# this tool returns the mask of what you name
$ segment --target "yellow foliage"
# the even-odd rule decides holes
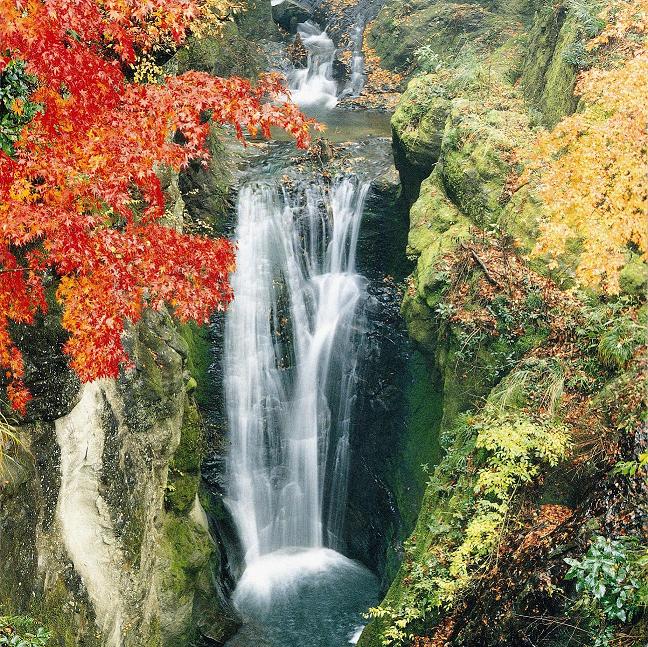
[[[144,54],[139,57],[135,65],[133,65],[134,73],[134,82],[140,84],[148,84],[161,83],[164,78],[164,70],[156,64],[153,58],[147,54]]]
[[[590,41],[587,48],[591,51],[603,46],[615,46],[627,52],[635,52],[643,46],[641,40],[628,38],[628,34],[642,35],[648,33],[648,0],[617,0],[610,3],[603,11],[600,17],[607,23],[601,33]]]
[[[211,36],[220,36],[222,32],[222,26],[228,22],[233,21],[236,16],[246,10],[246,0],[206,0],[201,8],[201,15],[192,24],[192,33],[195,37],[200,38]]]
[[[575,90],[581,96],[583,109],[562,120],[553,131],[540,135],[531,159],[530,170],[539,172],[539,195],[546,206],[546,218],[541,224],[536,253],[557,256],[565,252],[567,240],[581,240],[582,249],[576,273],[582,283],[614,293],[619,292],[619,273],[632,249],[638,251],[644,261],[648,260],[648,58],[644,38],[648,17],[648,0],[617,3],[614,19],[590,45],[590,49],[605,46],[613,49],[616,56],[623,51],[623,57],[615,62],[607,58],[608,68],[594,68],[582,73]]]

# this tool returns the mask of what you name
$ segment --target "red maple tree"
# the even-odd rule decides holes
[[[10,336],[10,323],[33,324],[37,313],[46,311],[44,280],[53,275],[58,283],[56,297],[63,307],[62,325],[70,334],[64,349],[82,381],[115,376],[127,358],[120,339],[127,321],[137,322],[144,307],[158,308],[169,303],[179,320],[205,322],[215,310],[224,308],[232,298],[228,277],[235,262],[233,246],[227,241],[183,234],[162,224],[165,207],[163,193],[156,171],[166,166],[179,171],[192,159],[206,159],[210,122],[233,125],[239,138],[246,132],[270,135],[270,126],[279,126],[293,135],[300,147],[308,146],[311,122],[290,102],[277,101],[285,92],[277,75],[264,76],[254,85],[241,78],[222,79],[193,71],[155,84],[128,83],[126,73],[137,57],[164,46],[178,46],[205,7],[199,0],[0,0],[0,72],[12,61],[23,61],[38,83],[29,100],[41,108],[22,130],[11,156],[0,152],[0,369],[4,370],[9,400],[15,409],[24,413],[30,394],[24,382],[24,359]]]

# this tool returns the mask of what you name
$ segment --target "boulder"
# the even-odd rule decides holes
[[[304,22],[312,18],[312,8],[311,3],[301,0],[272,0],[272,14],[273,18],[281,27],[290,32],[295,32],[297,24]]]

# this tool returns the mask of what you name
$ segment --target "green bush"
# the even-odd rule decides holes
[[[16,60],[10,62],[0,75],[0,149],[10,156],[13,152],[13,145],[17,140],[24,125],[30,122],[36,114],[43,107],[28,100],[35,88],[35,78],[28,75],[25,70],[25,65],[23,61]]]
[[[566,579],[575,581],[576,592],[579,596],[574,608],[582,613],[589,625],[594,640],[593,647],[607,647],[614,635],[615,625],[629,622],[636,618],[645,609],[648,602],[648,550],[637,546],[636,542],[628,538],[612,539],[596,535],[586,555],[581,560],[571,559],[565,560],[571,567],[566,575]]]
[[[50,637],[49,631],[37,625],[33,619],[22,616],[0,616],[0,646],[25,647],[42,647],[48,644]]]

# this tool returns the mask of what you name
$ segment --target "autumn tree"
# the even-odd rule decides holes
[[[178,320],[205,322],[215,310],[224,308],[232,298],[228,277],[234,266],[234,251],[229,241],[186,235],[163,225],[164,197],[156,171],[164,167],[179,171],[192,159],[205,160],[210,123],[231,124],[241,139],[246,132],[268,136],[273,125],[292,133],[300,147],[308,145],[310,123],[292,103],[278,100],[285,92],[277,75],[263,76],[256,85],[239,78],[222,79],[195,72],[164,78],[154,85],[127,82],[137,62],[161,50],[179,46],[197,20],[201,26],[228,3],[220,0],[0,0],[0,70],[3,90],[12,87],[3,111],[13,126],[0,131],[0,231],[0,365],[11,404],[24,413],[30,396],[25,384],[23,359],[9,332],[13,324],[33,324],[38,313],[46,311],[45,283],[54,281],[69,337],[64,349],[82,381],[116,375],[127,359],[120,339],[127,322],[137,322],[144,307],[159,308],[168,303]]]
[[[582,73],[577,81],[576,92],[580,97],[581,107],[576,113],[563,119],[551,132],[546,132],[539,139],[529,167],[537,174],[540,196],[546,208],[546,218],[542,221],[536,253],[560,256],[570,241],[577,241],[582,246],[576,274],[583,284],[602,288],[611,294],[619,292],[619,274],[631,253],[635,253],[644,261],[648,261],[648,71],[646,37],[648,30],[648,0],[617,0],[610,4],[601,17],[605,25],[601,33],[587,44],[587,48],[597,54],[600,64]]]

